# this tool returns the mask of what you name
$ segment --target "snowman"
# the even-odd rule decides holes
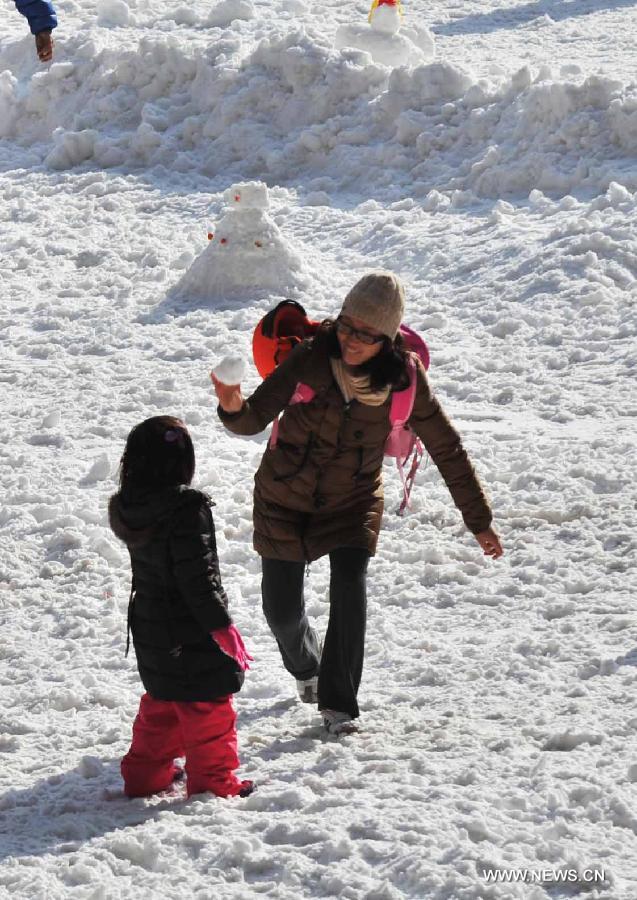
[[[364,25],[348,24],[338,27],[334,41],[336,49],[354,48],[369,53],[373,62],[393,68],[401,66],[418,66],[433,61],[435,54],[434,40],[430,31],[424,26],[411,26],[406,29],[402,27],[403,12],[401,0],[373,0],[368,17],[368,23]]]
[[[227,209],[218,224],[208,232],[209,244],[195,260],[176,287],[177,294],[211,299],[239,292],[276,291],[284,294],[306,286],[307,276],[302,257],[269,216],[269,199],[267,186],[262,181],[233,184],[224,194]]]

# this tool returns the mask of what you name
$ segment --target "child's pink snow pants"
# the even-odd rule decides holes
[[[186,756],[187,796],[208,791],[223,797],[237,795],[243,786],[233,773],[239,764],[237,749],[236,718],[230,695],[206,702],[158,701],[145,692],[141,699],[138,713],[134,722],[131,747],[120,763],[125,794],[131,797],[146,796],[167,789],[179,771],[174,762],[175,757]]]

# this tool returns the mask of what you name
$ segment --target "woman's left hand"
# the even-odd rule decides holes
[[[499,536],[491,527],[479,533],[475,534],[476,539],[482,548],[485,555],[497,559],[503,555],[503,548]]]

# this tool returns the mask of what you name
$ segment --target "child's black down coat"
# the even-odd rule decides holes
[[[244,676],[236,662],[221,651],[210,635],[210,631],[232,624],[227,609],[227,599],[220,577],[213,520],[210,509],[210,499],[203,493],[186,486],[177,486],[161,490],[124,496],[120,493],[113,496],[109,504],[109,522],[114,533],[127,544],[131,559],[133,587],[129,618],[139,673],[146,690],[154,699],[172,701],[208,701],[240,690]]]

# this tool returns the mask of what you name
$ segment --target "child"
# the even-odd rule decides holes
[[[145,796],[167,789],[182,773],[173,760],[184,755],[188,795],[209,791],[219,796],[248,796],[254,789],[253,781],[240,781],[233,772],[238,767],[236,717],[230,695],[240,690],[250,657],[227,611],[227,599],[220,578],[210,498],[189,486],[196,466],[191,437],[180,419],[158,415],[143,422],[130,432],[120,466],[120,490],[109,501],[109,522],[114,533],[128,545],[132,568],[132,585],[127,624],[132,635],[139,673],[145,689],[133,727],[132,745],[120,764],[126,793],[130,797]]]

